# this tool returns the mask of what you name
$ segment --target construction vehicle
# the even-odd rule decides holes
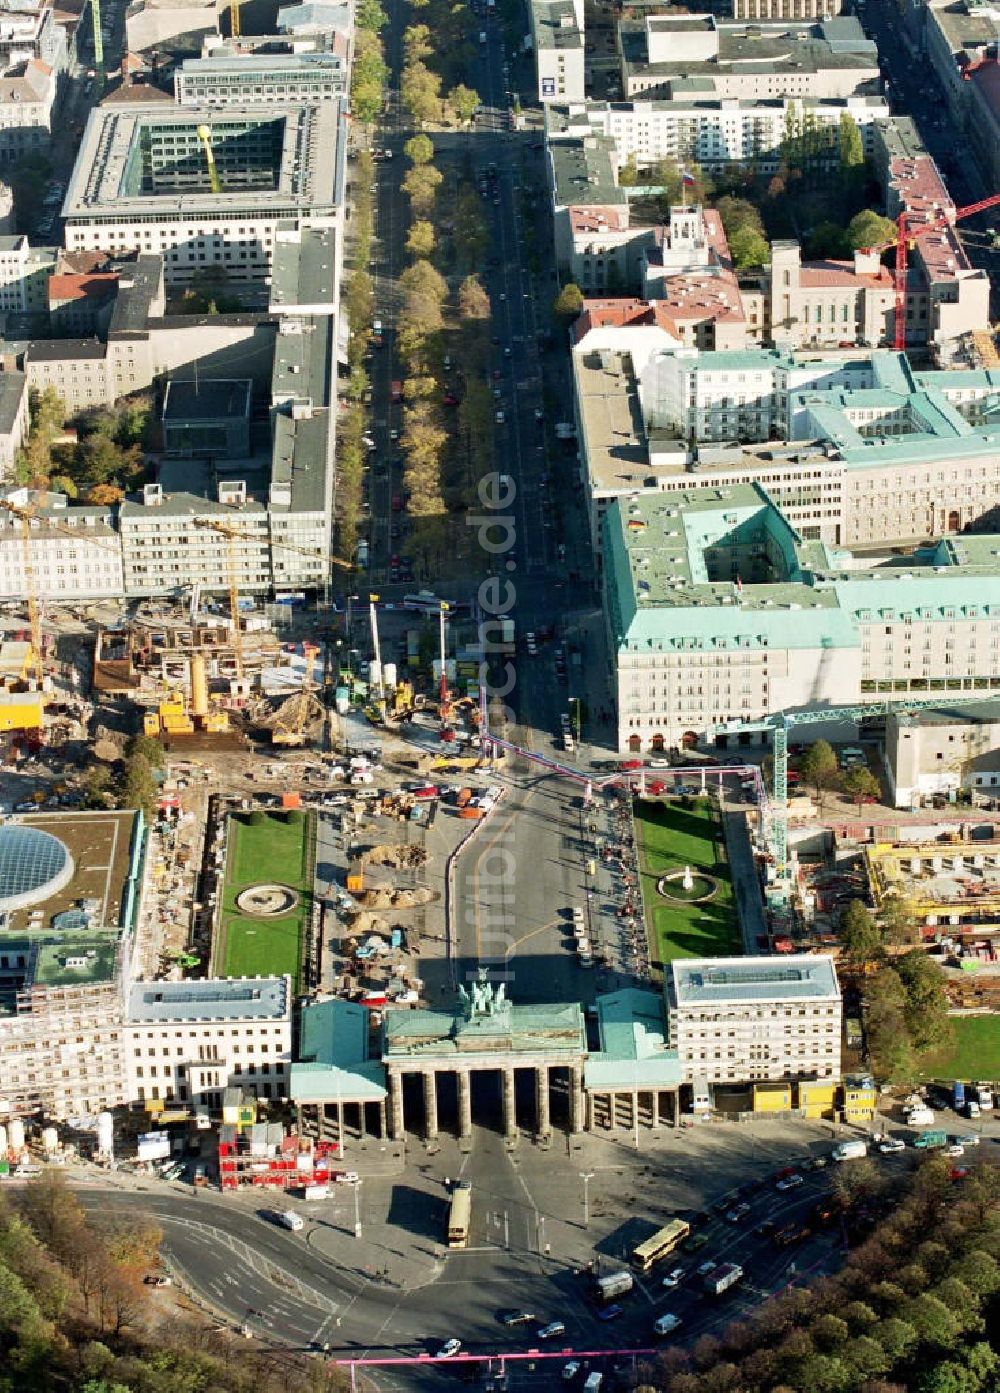
[[[172,690],[160,701],[155,709],[144,714],[143,733],[154,738],[162,735],[187,735],[199,731],[212,734],[226,733],[230,730],[228,714],[224,711],[213,707],[209,698],[207,674],[204,656],[193,653],[190,662],[191,697],[189,703],[181,690]]]

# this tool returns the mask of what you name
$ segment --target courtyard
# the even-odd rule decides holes
[[[708,797],[676,801],[642,800],[635,802],[635,820],[643,901],[652,962],[664,965],[678,958],[737,955],[743,951],[717,808]]]
[[[306,928],[311,914],[315,834],[311,816],[295,810],[288,812],[256,812],[232,814],[228,823],[226,868],[218,938],[215,948],[215,971],[228,976],[291,975],[295,989],[299,991]],[[256,898],[246,893],[260,887]]]

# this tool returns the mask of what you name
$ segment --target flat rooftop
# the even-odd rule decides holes
[[[553,168],[555,201],[558,206],[599,205],[623,205],[628,203],[627,192],[615,182],[613,158],[615,153],[615,142],[608,137],[590,136],[585,140],[570,140],[553,142],[548,149]]]
[[[835,37],[824,38],[820,25],[718,23],[719,46],[717,56],[702,59],[682,58],[675,61],[649,62],[646,24],[655,24],[654,18],[641,22],[622,22],[619,32],[625,70],[635,75],[649,74],[667,81],[673,78],[711,78],[725,72],[779,75],[792,72],[799,74],[833,70],[855,71],[874,81],[879,77],[877,50],[874,43],[865,39],[859,27],[857,37],[850,31],[838,32]]]
[[[575,352],[572,359],[576,398],[583,426],[583,451],[591,481],[591,490],[596,493],[617,493],[646,485],[654,473],[650,463],[637,380],[629,353]]]
[[[250,413],[252,383],[248,380],[208,379],[199,378],[198,382],[185,380],[172,380],[168,383],[163,403],[163,420],[167,422],[214,421],[222,419],[247,418]]]
[[[51,932],[55,916],[81,910],[81,903],[88,905],[86,923],[76,927],[120,929],[130,906],[130,884],[134,850],[133,844],[138,832],[137,815],[134,811],[80,812],[25,814],[5,822],[3,826],[21,825],[47,832],[65,847],[73,861],[73,877],[49,898],[10,912],[6,930],[0,936],[28,931]]]
[[[563,50],[582,48],[584,43],[584,35],[577,23],[572,0],[531,0],[533,26],[538,49]]]
[[[682,959],[672,962],[670,982],[672,1004],[678,1007],[752,1003],[839,1000],[841,994],[832,958],[828,956],[793,955],[785,958]]]
[[[288,977],[227,978],[173,982],[135,982],[129,992],[127,1018],[130,1023],[213,1020],[284,1020],[289,1018],[291,990]]]
[[[92,108],[63,205],[63,217],[70,223],[87,223],[96,218],[117,221],[133,219],[174,220],[187,214],[219,215],[220,196],[213,191],[202,128],[206,128],[227,212],[243,206],[258,216],[291,215],[306,211],[332,211],[338,203],[342,158],[342,105],[339,100],[320,104],[295,103],[218,108],[135,103],[127,107]]]

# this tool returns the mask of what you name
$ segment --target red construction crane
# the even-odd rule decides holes
[[[897,236],[893,239],[864,250],[878,254],[895,247],[894,283],[895,301],[894,313],[895,347],[899,352],[906,349],[906,294],[909,247],[927,234],[940,232],[963,220],[1000,203],[1000,194],[996,194],[960,208],[944,208],[932,216],[920,211],[903,210],[897,218]]]

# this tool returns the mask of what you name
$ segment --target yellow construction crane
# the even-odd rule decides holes
[[[245,539],[247,534],[242,530],[222,521],[196,517],[194,525],[218,532],[227,538],[230,613],[233,628],[234,646],[238,677],[243,678],[242,636],[240,624],[237,561],[235,544],[237,540]],[[317,553],[309,549],[271,539],[270,546],[312,557]],[[331,556],[330,560],[333,565],[353,570],[352,563]]]
[[[203,146],[211,189],[214,194],[220,194],[222,190],[221,182],[219,178],[212,145],[212,135],[210,127],[206,124],[199,124],[197,128],[197,135]]]
[[[232,0],[230,7],[230,14],[231,36],[235,38],[241,36],[241,27],[240,16],[241,0]]]
[[[228,588],[235,660],[238,680],[242,680],[244,674],[241,625],[240,621],[236,545],[236,540],[245,538],[245,532],[226,523],[212,519],[195,518],[194,522],[196,526],[217,532],[226,538],[228,569]]]
[[[34,512],[1,498],[0,506],[19,520],[20,524],[26,590],[33,666],[37,683],[41,687],[43,679],[42,644],[40,616],[35,574],[31,548],[30,533]]]

